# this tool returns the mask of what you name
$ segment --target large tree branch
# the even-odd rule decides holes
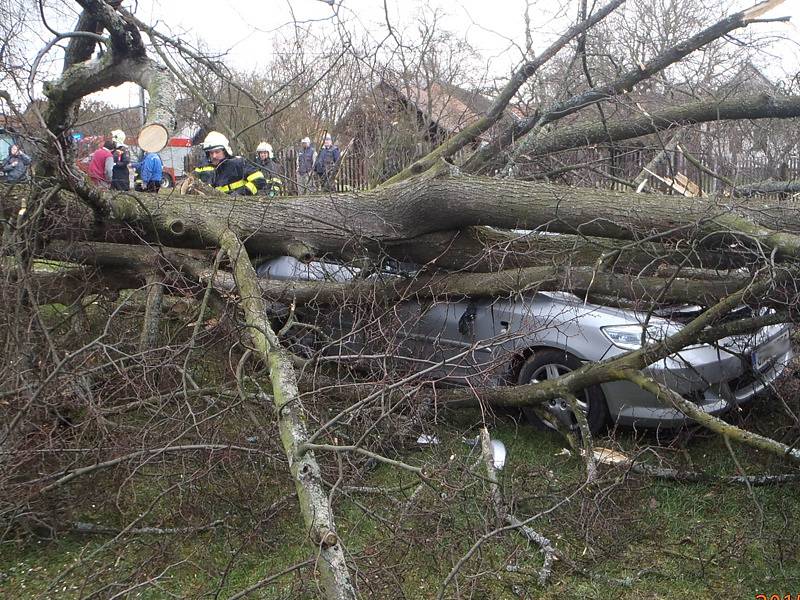
[[[625,371],[625,378],[654,395],[666,405],[670,405],[706,428],[718,434],[755,448],[767,451],[790,459],[796,462],[800,462],[800,451],[796,447],[787,445],[770,438],[739,428],[703,411],[695,404],[687,400],[675,392],[645,376],[640,371]]]
[[[321,472],[313,451],[302,449],[308,440],[303,406],[300,401],[295,372],[287,353],[281,347],[267,319],[266,306],[258,288],[257,278],[244,246],[233,231],[220,222],[210,224],[209,231],[218,236],[219,243],[230,258],[248,329],[248,336],[259,358],[268,365],[273,392],[273,397],[281,438],[295,483],[302,514],[313,543],[318,545],[321,559],[319,565],[327,599],[347,600],[356,597],[345,559],[343,545],[336,532],[333,515],[328,496],[323,486]]]
[[[787,206],[727,205],[704,199],[669,197],[569,188],[546,184],[467,177],[434,176],[430,174],[370,193],[307,197],[267,204],[255,199],[204,198],[174,197],[165,200],[144,194],[108,197],[117,220],[154,229],[166,243],[197,245],[203,243],[203,222],[215,219],[227,221],[256,253],[289,254],[305,260],[331,252],[346,258],[381,252],[400,240],[449,229],[462,229],[475,225],[491,225],[503,228],[545,228],[554,232],[632,240],[646,236],[655,239],[698,238],[707,248],[729,243],[732,235],[743,245],[755,244],[781,259],[800,255],[800,236],[787,232],[797,228],[798,215]]]
[[[63,150],[69,146],[63,136],[74,123],[81,98],[94,92],[129,81],[136,83],[147,89],[150,99],[146,121],[140,133],[140,145],[148,151],[159,151],[166,145],[170,132],[175,128],[175,105],[178,93],[177,88],[167,69],[147,58],[145,48],[138,27],[124,20],[114,7],[120,3],[108,3],[101,0],[78,0],[84,10],[79,19],[77,28],[95,33],[105,29],[109,32],[110,40],[107,50],[103,55],[95,59],[89,58],[98,40],[85,36],[80,36],[72,39],[65,56],[64,70],[58,81],[45,83],[44,92],[49,100],[44,122]]]
[[[516,142],[527,136],[517,147],[512,154],[512,160],[522,155],[527,155],[536,143],[536,136],[542,127],[574,113],[586,107],[632,90],[636,85],[684,58],[696,50],[734,30],[752,24],[762,12],[781,4],[784,0],[767,0],[757,5],[724,18],[693,36],[666,50],[648,62],[624,73],[611,83],[589,89],[566,100],[555,104],[537,114],[519,121],[507,129],[491,143],[477,152],[466,161],[464,168],[471,172],[480,172],[493,163],[500,152],[509,145]]]
[[[783,181],[767,180],[744,185],[738,186],[733,190],[733,194],[737,197],[750,197],[758,195],[793,194],[793,195],[800,194],[800,180]]]
[[[282,281],[260,280],[259,288],[271,300],[297,304],[316,303],[325,304],[349,301],[383,301],[390,302],[419,298],[464,297],[504,297],[520,293],[540,291],[570,291],[581,295],[592,294],[649,302],[670,303],[694,303],[711,304],[751,283],[750,277],[744,276],[721,277],[717,280],[631,276],[600,272],[590,267],[567,268],[547,267],[526,268],[488,273],[467,273],[427,275],[393,281],[356,280],[344,283],[328,281]],[[231,292],[235,287],[231,277],[223,273],[213,275],[209,272],[207,276],[214,278],[214,286]]]
[[[741,119],[791,118],[800,116],[800,96],[776,97],[765,94],[757,94],[742,97],[696,102],[679,106],[671,107],[635,118],[616,121],[604,124],[596,122],[583,123],[537,136],[526,148],[526,157],[532,157],[594,144],[618,142],[681,126],[717,121]]]
[[[626,0],[613,0],[588,18],[573,26],[541,54],[533,60],[527,62],[519,67],[483,117],[446,141],[434,150],[387,181],[388,184],[396,183],[423,172],[435,165],[442,158],[447,159],[472,142],[498,122],[511,100],[525,82],[575,37],[584,33],[619,7]]]

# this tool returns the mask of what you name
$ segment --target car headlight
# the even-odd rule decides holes
[[[681,330],[681,326],[673,323],[655,323],[647,326],[632,324],[601,327],[602,332],[612,344],[620,348],[630,350],[635,350],[642,347],[643,342],[648,344],[658,342],[669,336],[674,334]]]

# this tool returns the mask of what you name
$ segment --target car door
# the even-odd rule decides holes
[[[479,378],[483,367],[493,360],[495,347],[493,342],[502,329],[495,317],[493,302],[487,299],[476,300],[466,299],[453,301],[437,299],[421,303],[419,316],[411,331],[413,341],[412,348],[415,356],[420,362],[420,368],[427,369],[431,377],[446,379],[454,383],[463,384],[471,383],[466,378]]]

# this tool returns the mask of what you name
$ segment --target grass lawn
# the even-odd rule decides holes
[[[658,480],[606,467],[599,482],[580,490],[585,475],[581,461],[566,453],[560,438],[499,418],[492,433],[508,447],[508,463],[501,473],[504,496],[519,518],[531,517],[572,493],[572,500],[529,524],[550,539],[575,565],[557,562],[547,587],[536,583],[541,556],[513,532],[489,538],[444,593],[447,598],[755,598],[756,594],[796,594],[800,591],[800,497],[797,484],[751,488],[720,483],[687,484]],[[158,500],[170,480],[154,468],[144,470],[119,493],[119,481],[109,473],[91,479],[95,495],[118,495],[112,510],[107,502],[83,504],[73,519],[122,527],[146,506],[157,503],[149,522],[226,520],[226,526],[194,534],[121,536],[63,533],[48,541],[24,534],[0,546],[0,588],[3,598],[56,598],[105,597],[168,598],[225,597],[312,555],[286,479],[278,477],[269,485],[240,472],[241,487],[256,499],[252,512],[234,512],[242,492],[229,489],[232,463],[197,487],[180,486]],[[466,423],[478,416],[467,413],[442,428],[439,447],[409,452],[405,461],[437,465],[432,486],[407,505],[415,480],[383,465],[372,469],[365,484],[395,488],[409,483],[409,489],[389,495],[336,496],[336,516],[363,598],[434,598],[453,565],[481,535],[494,527],[484,485],[465,484],[464,474],[474,468],[476,453],[460,439]],[[779,458],[734,446],[735,459],[720,439],[698,430],[659,438],[653,433],[622,430],[596,443],[629,451],[649,449],[644,456],[714,473],[734,474],[737,462],[747,473],[788,471]],[[251,596],[258,598],[319,598],[309,567],[283,577]],[[749,412],[747,422],[768,424],[772,413],[766,400]],[[194,520],[186,509],[199,500]],[[271,516],[265,510],[279,501]]]

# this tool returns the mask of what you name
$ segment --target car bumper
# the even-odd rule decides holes
[[[658,362],[644,370],[645,374],[691,401],[710,414],[720,414],[765,392],[780,375],[793,357],[789,336],[789,328],[784,325],[764,329],[769,336],[751,352],[744,352],[739,355],[707,346],[686,351]],[[666,406],[654,396],[628,381],[607,382],[602,386],[612,418],[621,424],[651,427],[678,427],[689,419],[672,406]],[[757,361],[757,370],[753,369],[747,361]]]

